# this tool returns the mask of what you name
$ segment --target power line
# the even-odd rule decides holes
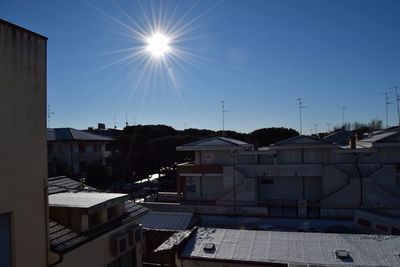
[[[398,90],[400,87],[400,86],[394,86],[390,88],[393,89],[394,89],[396,95],[395,96],[397,108],[398,120],[398,124],[400,127],[400,109],[399,105],[400,97]]]

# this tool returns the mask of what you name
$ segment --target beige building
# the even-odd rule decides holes
[[[46,186],[47,182],[46,149],[46,48],[47,38],[0,19],[0,111],[1,131],[0,148],[2,155],[0,165],[0,267],[24,267],[34,266],[42,267],[47,266],[47,197]]]
[[[114,139],[110,137],[103,136],[71,128],[52,128],[47,130],[48,154],[48,159],[49,175],[52,176],[72,174],[75,177],[85,177],[91,165],[97,165],[107,168],[108,172],[112,173],[112,151],[108,150],[109,145]]]
[[[85,186],[80,182],[64,177],[49,178],[49,216],[50,266],[81,267],[142,267],[143,238],[142,227],[139,221],[149,210],[129,200],[129,195],[101,192],[93,188]]]

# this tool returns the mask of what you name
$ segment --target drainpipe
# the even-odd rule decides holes
[[[359,167],[358,160],[359,159],[358,154],[354,153],[355,157],[355,163],[357,171],[359,175],[360,181],[360,204],[358,205],[363,206],[363,201],[364,203],[363,196],[364,198],[363,189],[363,179],[362,174]]]

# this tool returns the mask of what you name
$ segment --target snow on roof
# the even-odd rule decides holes
[[[223,149],[248,149],[252,147],[252,145],[248,143],[242,141],[224,137],[212,137],[190,143],[182,145],[177,147],[177,150],[185,151],[186,150],[213,150],[218,149],[216,150]]]
[[[124,201],[130,198],[127,194],[108,193],[92,192],[63,192],[61,193],[53,194],[49,195],[49,207],[63,207],[84,208],[88,208],[104,203],[108,201],[120,199]]]
[[[259,264],[269,263],[331,265],[339,266],[343,265],[350,266],[400,266],[400,236],[374,235],[310,233],[304,232],[282,232],[242,230],[207,228],[198,228],[197,232],[193,234],[192,238],[188,240],[180,255],[183,258],[187,258],[209,260],[247,262],[253,262]],[[345,259],[339,259],[335,253],[338,250],[345,250],[349,252],[350,257]],[[215,245],[215,251],[205,251],[204,247],[207,243],[211,243]]]
[[[152,211],[142,217],[141,221],[143,228],[147,229],[156,230],[170,230],[174,231],[185,230],[189,228],[193,217],[193,213],[173,212],[164,212]]]

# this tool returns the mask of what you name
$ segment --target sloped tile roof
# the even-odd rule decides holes
[[[191,143],[185,144],[179,147],[177,147],[177,150],[194,149],[198,148],[215,149],[213,148],[219,149],[223,148],[224,149],[230,149],[230,148],[234,149],[238,148],[239,149],[247,149],[252,148],[252,145],[248,143],[239,140],[223,137],[212,137],[208,138],[197,141]]]
[[[340,130],[330,134],[323,138],[324,140],[329,142],[338,144],[342,145],[346,145],[348,144],[348,140],[353,134],[352,132],[345,130]]]
[[[113,138],[94,134],[79,130],[71,128],[48,128],[47,131],[47,140],[50,141],[110,141],[114,140]]]
[[[88,242],[93,239],[106,233],[120,226],[139,218],[149,212],[149,209],[137,204],[130,200],[126,200],[124,204],[125,215],[119,220],[110,224],[106,224],[97,231],[94,232],[80,233],[74,231],[69,228],[51,220],[49,222],[49,237],[51,250],[57,253],[65,253],[74,249]],[[75,192],[80,191],[99,191],[95,188],[86,186],[83,190],[79,187],[82,185],[78,181],[63,176],[48,178],[48,194],[51,195],[73,191]]]
[[[292,137],[278,142],[272,145],[273,146],[281,146],[300,145],[331,145],[332,143],[322,139],[318,139],[310,136],[300,135],[298,136]]]

